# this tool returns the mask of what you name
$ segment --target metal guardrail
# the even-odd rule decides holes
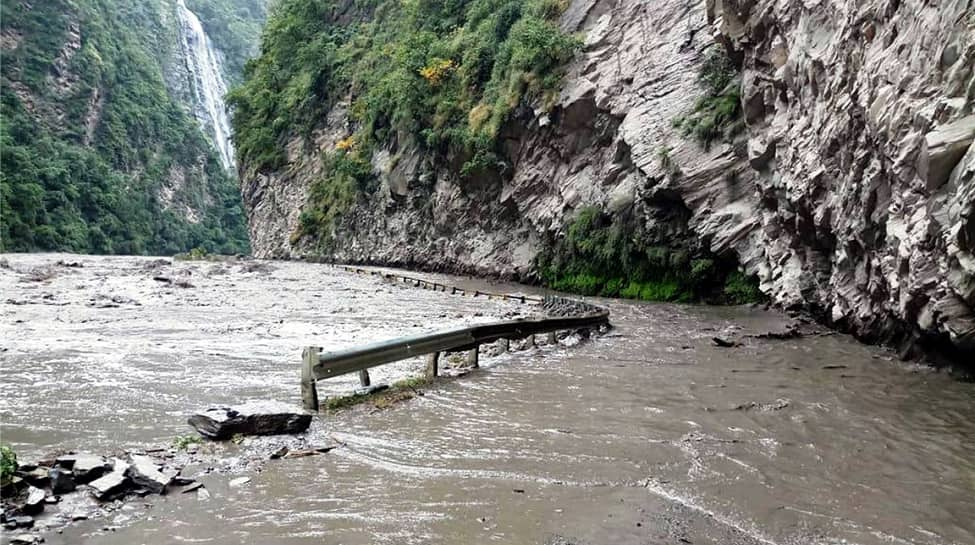
[[[497,299],[518,301],[522,303],[529,302],[542,303],[544,298],[528,296],[486,292],[450,286],[436,282],[431,282],[427,280],[394,273],[390,273],[375,269],[367,269],[351,266],[334,264],[332,265],[352,273],[380,276],[385,279],[412,283],[416,287],[437,291],[450,292],[451,294],[470,295],[474,297],[485,296],[489,299]]]
[[[317,381],[359,371],[361,383],[365,386],[370,385],[367,369],[417,356],[428,355],[426,374],[431,377],[437,376],[439,358],[442,353],[468,351],[468,362],[474,367],[478,367],[478,346],[500,340],[506,340],[502,348],[508,349],[508,341],[529,338],[534,342],[534,335],[548,333],[550,342],[555,342],[555,332],[565,330],[588,330],[609,324],[609,310],[582,302],[559,297],[546,297],[540,300],[545,308],[566,313],[579,313],[576,315],[514,320],[475,325],[462,328],[412,336],[371,344],[361,348],[323,353],[319,347],[308,347],[304,350],[301,374],[301,391],[305,409],[318,410]]]

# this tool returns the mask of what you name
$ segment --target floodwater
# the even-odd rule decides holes
[[[48,544],[208,544],[544,544],[881,544],[972,545],[975,538],[975,386],[928,369],[894,361],[890,354],[842,335],[808,335],[786,341],[745,337],[782,328],[787,316],[754,309],[596,301],[610,307],[615,328],[605,336],[482,359],[482,371],[424,388],[424,395],[384,410],[353,410],[316,418],[304,441],[342,445],[324,455],[240,465],[231,461],[258,454],[264,459],[276,444],[269,438],[213,448],[218,471],[203,476],[211,498],[187,494],[137,500],[102,519],[78,523],[46,536]],[[187,431],[186,414],[211,404],[267,398],[299,404],[298,372],[302,345],[340,348],[411,333],[535,312],[529,305],[435,293],[319,265],[291,263],[183,263],[153,265],[152,259],[10,255],[0,273],[0,353],[3,369],[0,404],[3,438],[28,460],[60,448],[102,452],[167,443]],[[420,359],[374,369],[373,382],[394,380],[419,372]],[[353,390],[355,377],[320,382],[321,395]],[[744,346],[720,349],[709,341],[717,333],[744,339]],[[183,289],[152,279],[155,275],[191,283]],[[437,276],[452,283],[485,286],[477,281]],[[532,291],[518,286],[492,286],[492,290]],[[56,261],[81,262],[82,268],[55,266]],[[242,475],[252,479],[240,487],[228,483]]]

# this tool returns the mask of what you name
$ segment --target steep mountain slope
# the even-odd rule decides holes
[[[183,29],[175,0],[54,0],[42,2],[12,2],[4,7],[2,26],[2,178],[0,182],[0,251],[59,250],[107,253],[171,253],[197,246],[225,252],[247,252],[248,245],[235,177],[219,160],[212,141],[194,118],[187,72],[185,44],[179,42]]]
[[[753,299],[751,275],[775,303],[809,312],[868,341],[896,344],[909,356],[922,348],[939,350],[960,361],[975,351],[975,185],[974,118],[975,10],[969,0],[930,4],[905,0],[835,2],[575,0],[566,3],[505,0],[456,1],[433,14],[429,3],[409,4],[421,12],[403,14],[396,2],[283,2],[266,33],[263,54],[250,71],[235,121],[242,144],[242,185],[255,253],[266,256],[322,255],[341,260],[397,264],[539,280],[577,291],[657,299],[716,298],[732,301]],[[483,32],[515,27],[526,12],[549,22],[554,9],[565,37],[577,32],[582,43],[568,64],[528,63],[505,73],[509,35],[485,41]],[[387,40],[391,20],[414,38]],[[546,32],[532,32],[526,42],[547,50]],[[309,63],[313,51],[328,51],[327,62]],[[310,107],[294,119],[278,114]],[[488,85],[470,74],[489,73]],[[460,114],[442,104],[461,103]]]

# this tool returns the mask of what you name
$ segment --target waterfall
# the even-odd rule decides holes
[[[194,103],[194,115],[209,133],[218,152],[224,167],[229,171],[235,168],[234,150],[231,141],[231,129],[224,97],[227,92],[227,86],[222,75],[219,58],[198,17],[186,7],[184,0],[177,0],[181,32],[181,43],[190,77]]]

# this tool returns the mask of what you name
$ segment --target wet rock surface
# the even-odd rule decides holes
[[[93,481],[110,472],[113,467],[113,463],[103,457],[87,454],[72,454],[59,457],[56,460],[57,466],[71,471],[75,482],[83,484]]]
[[[66,525],[84,520],[101,518],[118,509],[124,509],[129,499],[166,493],[168,487],[177,486],[198,489],[203,485],[194,479],[180,476],[180,472],[188,460],[184,455],[182,461],[176,460],[175,452],[170,450],[162,459],[138,453],[125,454],[121,457],[106,457],[85,453],[73,453],[42,460],[37,464],[21,464],[17,472],[32,475],[31,481],[39,486],[28,485],[24,488],[3,495],[3,524],[8,529],[29,530],[33,532],[17,534],[24,544],[45,541],[43,533],[56,530],[60,533]],[[75,483],[75,470],[84,475],[85,484]],[[46,475],[45,479],[39,478],[43,471]],[[155,449],[160,453],[166,449]]]
[[[130,458],[131,465],[126,469],[125,476],[130,479],[135,486],[146,490],[150,493],[157,494],[161,494],[165,493],[167,487],[172,481],[172,477],[163,474],[155,460],[143,455],[132,455]]]
[[[51,487],[52,493],[57,494],[61,494],[74,491],[77,486],[75,481],[73,471],[54,468],[49,471],[49,480]]]
[[[230,407],[220,407],[207,409],[190,417],[188,423],[202,435],[208,438],[218,440],[229,439],[236,435],[274,435],[303,433],[310,425],[312,416],[284,403],[270,402],[252,402],[252,403]]]

